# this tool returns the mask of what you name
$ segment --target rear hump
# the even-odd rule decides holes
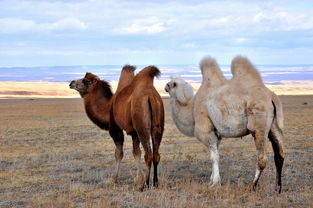
[[[136,76],[137,77],[150,77],[154,78],[155,77],[159,77],[161,73],[159,69],[157,67],[153,66],[148,66],[146,67],[139,72]]]
[[[232,60],[231,67],[231,71],[233,76],[233,80],[237,80],[241,82],[247,84],[245,85],[250,85],[263,84],[262,78],[261,78],[260,74],[253,64],[252,64],[248,58],[241,56],[237,56]]]
[[[159,77],[161,74],[160,70],[158,68],[154,66],[149,66],[149,71],[150,69],[149,75],[152,77]]]

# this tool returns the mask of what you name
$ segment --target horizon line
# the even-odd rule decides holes
[[[75,67],[88,66],[92,67],[111,66],[120,66],[129,65],[128,63],[124,64],[91,64],[73,65],[42,65],[24,66],[0,66],[1,69],[6,68],[35,68],[54,67]],[[130,65],[138,66],[147,66],[151,65],[160,66],[189,66],[187,65],[193,66],[197,66],[200,64],[132,64]],[[313,66],[313,63],[309,64],[253,64],[256,66],[290,66],[288,67],[297,66]],[[231,64],[218,64],[221,66],[231,66]]]

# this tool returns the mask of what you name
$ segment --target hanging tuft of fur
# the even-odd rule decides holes
[[[99,82],[101,87],[103,91],[102,90],[104,97],[109,98],[111,98],[113,95],[113,93],[111,89],[111,85],[106,81],[102,80]]]
[[[252,85],[257,84],[263,84],[262,78],[261,77],[259,73],[255,67],[250,61],[248,58],[241,56],[237,56],[232,60],[231,67],[231,71],[233,75],[233,79],[235,80],[242,81],[248,84],[248,83]]]
[[[122,71],[133,72],[136,70],[136,67],[132,65],[124,65],[122,69]]]
[[[161,72],[160,71],[157,67],[153,66],[148,66],[146,67],[139,72],[136,76],[137,79],[140,79],[144,77],[148,77],[152,78],[160,76]]]
[[[148,66],[148,67],[150,70],[149,75],[152,77],[159,77],[161,74],[160,70],[156,67],[154,66]]]

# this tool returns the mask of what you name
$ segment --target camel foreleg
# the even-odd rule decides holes
[[[117,130],[115,131],[110,133],[114,141],[116,147],[115,150],[115,170],[112,176],[112,182],[115,183],[117,182],[117,179],[119,174],[120,168],[120,164],[123,158],[123,150],[124,136],[122,130]]]
[[[203,122],[200,122],[201,126],[196,124],[195,129],[195,135],[199,141],[201,141],[206,147],[210,149],[210,158],[212,162],[212,173],[211,173],[209,186],[212,187],[216,185],[221,185],[221,181],[219,171],[219,156],[218,149],[221,138],[218,137],[214,131],[212,126],[210,124],[203,126]]]

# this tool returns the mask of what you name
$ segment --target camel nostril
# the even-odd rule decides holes
[[[169,92],[169,84],[167,84],[164,89],[165,89],[166,92]]]
[[[73,87],[74,81],[74,80],[70,82],[69,87]]]

